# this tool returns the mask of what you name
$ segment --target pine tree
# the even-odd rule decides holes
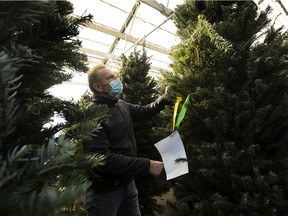
[[[86,56],[78,51],[81,43],[76,37],[79,32],[79,25],[87,23],[91,20],[91,15],[84,16],[79,18],[68,17],[73,11],[73,6],[70,2],[64,1],[50,1],[46,3],[36,2],[22,1],[20,2],[1,2],[2,21],[1,32],[5,32],[0,37],[1,44],[10,47],[14,44],[18,44],[24,47],[29,47],[34,56],[34,62],[20,68],[16,75],[21,76],[21,86],[15,97],[20,105],[18,109],[17,114],[22,117],[17,120],[15,130],[13,136],[7,137],[7,142],[12,143],[33,144],[41,142],[56,132],[52,128],[43,130],[43,125],[48,122],[55,113],[64,109],[67,104],[57,98],[53,97],[47,90],[54,85],[70,80],[75,72],[84,72],[88,70],[85,64]],[[27,14],[31,15],[31,20],[27,21],[20,21],[28,15]],[[33,17],[36,12],[38,16]]]
[[[65,101],[55,98],[46,91],[50,87],[68,80],[72,75],[66,72],[68,68],[77,71],[85,71],[86,67],[83,61],[87,57],[77,51],[81,42],[74,39],[78,32],[79,24],[84,24],[90,20],[91,16],[86,16],[76,19],[67,17],[72,11],[72,5],[65,1],[27,1],[11,2],[0,2],[1,15],[0,20],[1,33],[0,38],[0,144],[0,214],[8,216],[17,215],[62,215],[77,197],[81,196],[89,184],[85,176],[85,170],[98,165],[102,164],[102,157],[94,156],[84,156],[78,144],[88,136],[93,126],[106,119],[106,107],[97,107],[93,110],[83,107],[83,102]],[[46,129],[42,126],[50,121],[50,117],[54,115],[55,111],[67,121]]]
[[[140,104],[145,105],[154,101],[159,95],[159,88],[155,79],[151,77],[148,73],[150,69],[149,57],[148,57],[144,47],[142,52],[134,50],[127,58],[125,55],[121,55],[122,65],[120,72],[120,79],[122,80],[124,88],[123,89],[122,98],[126,101],[135,104]],[[138,157],[142,157],[157,160],[162,160],[154,145],[155,143],[164,138],[158,131],[161,125],[161,115],[157,115],[150,119],[138,119],[134,121],[134,130],[137,146]],[[155,195],[156,197],[164,193],[168,190],[169,186],[162,178],[155,178],[151,176],[144,178],[136,178],[135,180],[138,191],[141,214],[151,216],[155,215],[155,211],[160,213],[162,210],[161,206],[156,203]]]
[[[287,75],[288,33],[279,29],[275,29],[267,17],[270,12],[270,8],[259,13],[253,1],[195,1],[189,0],[175,9],[174,18],[181,41],[178,45],[174,46],[171,53],[173,60],[173,73],[164,73],[164,79],[173,91],[172,95],[185,97],[190,94],[190,98],[186,115],[180,126],[179,131],[186,149],[190,173],[173,181],[175,188],[177,200],[177,208],[179,215],[266,215],[287,215],[287,158],[288,100],[287,96],[288,80]]]

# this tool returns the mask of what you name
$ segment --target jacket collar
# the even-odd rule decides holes
[[[100,95],[94,94],[93,97],[92,101],[95,103],[100,104],[107,104],[108,106],[111,105],[115,105],[118,101],[119,99],[118,98],[112,99],[107,98],[99,96]]]

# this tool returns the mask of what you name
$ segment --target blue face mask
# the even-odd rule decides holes
[[[123,85],[120,79],[118,78],[114,80],[109,83],[110,87],[111,85],[111,90],[106,93],[110,93],[108,94],[113,97],[117,97],[121,94],[123,89]]]

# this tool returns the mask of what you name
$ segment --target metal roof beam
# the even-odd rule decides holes
[[[166,16],[167,17],[169,17],[173,12],[174,11],[170,9],[162,4],[157,2],[158,1],[152,0],[140,0],[140,2],[141,2],[148,5],[149,6],[160,12],[162,14]]]
[[[140,4],[139,0],[136,0],[136,1],[127,18],[125,21],[125,22],[119,31],[120,33],[124,33],[127,27],[134,16],[136,12],[140,5]],[[108,52],[109,53],[113,53],[114,50],[117,44],[120,39],[121,38],[116,37],[111,46]],[[108,59],[105,59],[104,62],[105,65]]]
[[[86,25],[86,27],[103,33],[111,35],[121,39],[125,40],[134,44],[137,42],[139,44],[143,45],[144,43],[144,41],[140,41],[141,39],[136,38],[130,35],[122,33],[107,27],[101,25],[93,22]],[[169,55],[169,50],[160,46],[155,45],[148,42],[145,42],[145,47],[150,49],[164,54]]]
[[[80,51],[85,53],[88,54],[94,55],[96,56],[100,56],[104,57],[108,59],[111,59],[111,61],[116,62],[120,64],[121,62],[121,60],[116,58],[117,57],[113,54],[110,54],[95,50],[87,48],[82,48],[84,47],[80,48]],[[156,67],[152,65],[150,65],[150,68],[155,70],[158,71],[161,69],[162,70],[170,71],[172,70],[168,68],[164,68]],[[96,63],[95,59],[93,62],[93,57],[88,55],[88,62],[92,63]]]
[[[274,0],[279,3],[279,4],[285,13],[287,17],[288,15],[288,11],[287,10],[281,1],[282,0]]]
[[[156,30],[159,28],[171,18],[173,14],[172,13],[171,15],[159,25],[155,27],[155,28],[142,38],[141,38],[134,43],[133,46],[132,46],[123,52],[122,54],[124,54],[137,45],[140,44],[142,45],[144,42],[146,45],[145,39]],[[148,47],[148,46],[145,45],[145,47],[149,48]],[[117,56],[118,59],[121,56]],[[169,54],[168,52],[167,55]]]
[[[114,59],[115,57],[115,55],[110,53],[110,54],[108,53],[99,51],[92,49],[81,47],[80,46],[80,51],[82,52],[91,54],[97,56],[101,56],[107,59]]]

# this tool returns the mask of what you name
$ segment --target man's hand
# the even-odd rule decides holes
[[[149,170],[150,174],[151,174],[156,177],[157,176],[159,176],[162,172],[164,168],[163,162],[158,161],[150,160],[150,168]]]

